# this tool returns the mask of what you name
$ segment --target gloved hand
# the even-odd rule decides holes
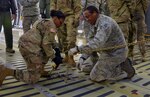
[[[82,57],[80,57],[78,64],[75,66],[80,70],[81,70],[81,66],[84,62],[86,59]]]
[[[60,57],[56,56],[56,57],[51,60],[56,64],[55,70],[56,68],[57,70],[57,67],[62,63],[62,59],[64,58]]]
[[[55,49],[55,57],[52,61],[56,64],[56,68],[55,69],[62,63],[62,59],[63,59],[61,56],[59,48],[55,48],[54,51]]]
[[[74,56],[73,55],[79,52],[78,47],[77,45],[76,47],[72,48],[68,51],[68,55]]]
[[[55,56],[60,57],[61,57],[61,54],[59,53],[61,53],[59,49],[60,48],[56,48],[54,49],[55,51]]]

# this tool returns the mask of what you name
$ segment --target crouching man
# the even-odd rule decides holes
[[[25,60],[27,66],[27,70],[16,70],[5,67],[4,65],[0,65],[0,84],[1,86],[6,76],[14,76],[17,80],[25,82],[30,84],[35,83],[39,80],[42,75],[46,75],[49,73],[46,71],[44,71],[44,67],[46,63],[47,63],[49,59],[53,59],[51,60],[58,66],[61,62],[62,64],[62,59],[60,55],[60,52],[58,48],[55,48],[56,43],[55,38],[56,33],[56,29],[62,25],[65,19],[65,15],[60,11],[51,11],[51,15],[52,19],[47,19],[39,20],[34,24],[33,28],[28,31],[20,37],[19,42],[19,50],[21,54]]]
[[[85,32],[86,40],[87,40],[87,44],[82,46],[77,47],[77,46],[69,50],[69,55],[73,55],[79,52],[82,54],[82,55],[79,60],[79,64],[77,64],[77,67],[82,71],[91,73],[90,74],[91,81],[92,80],[98,82],[100,82],[104,80],[120,80],[126,78],[131,78],[134,76],[135,72],[134,68],[132,67],[131,62],[127,57],[128,49],[126,45],[125,39],[121,30],[116,22],[111,18],[101,14],[99,14],[99,12],[97,8],[93,6],[89,6],[84,10],[83,15],[86,21],[89,23],[88,32]],[[113,47],[113,46],[117,46],[119,45],[124,45],[123,47],[112,49],[104,50],[100,50],[98,49]]]

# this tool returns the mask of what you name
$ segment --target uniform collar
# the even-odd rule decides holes
[[[99,14],[95,24],[94,27],[98,27],[100,19],[102,15],[103,14]]]

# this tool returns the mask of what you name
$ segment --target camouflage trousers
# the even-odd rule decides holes
[[[23,18],[23,22],[22,26],[23,24],[23,29],[24,33],[28,31],[30,28],[35,22],[35,21],[39,19],[39,16],[37,15],[33,16],[24,16]]]
[[[95,64],[92,60],[92,57],[88,57],[83,63],[84,64],[80,65],[80,70],[84,72],[90,73],[90,76],[91,80],[99,82],[105,80],[120,80],[127,77],[127,73],[121,69],[120,62],[116,63],[118,62],[114,60],[117,60],[112,58],[110,59],[111,58],[106,58],[106,60],[102,59],[97,60]]]
[[[58,30],[58,35],[57,33],[59,44],[60,49],[64,52],[68,51],[69,49],[75,47],[76,43],[77,28],[77,27],[74,26],[74,17],[70,16],[67,16],[64,23]]]
[[[82,71],[85,72],[89,73],[92,69],[94,65],[95,63],[96,65],[97,60],[98,62],[99,57],[97,53],[98,52],[94,52],[91,54],[82,54],[82,55],[79,59],[79,61],[77,65],[77,68]]]
[[[146,27],[144,23],[142,22],[144,21],[140,21],[140,20],[136,22],[127,22],[119,23],[118,22],[119,26],[123,32],[125,38],[127,43],[132,43],[136,41],[136,40],[139,41],[144,41],[145,40],[144,35],[145,29]],[[140,45],[139,43],[139,49],[143,57],[145,54],[145,43],[141,43]],[[132,45],[128,47],[129,49],[129,54],[127,55],[131,56],[133,53],[134,45]]]
[[[134,22],[118,22],[118,24],[122,31],[124,35],[125,39],[127,43],[131,43],[135,41],[137,37],[136,36],[136,26]],[[133,49],[134,48],[130,46],[129,49]]]
[[[130,31],[131,33],[129,34],[128,43],[131,43],[134,42],[136,39],[137,41],[144,41],[145,40],[144,33],[145,32],[144,29],[147,27],[145,25],[142,25],[142,24],[139,25],[139,24],[136,24],[136,33],[135,34],[132,32],[131,31],[134,31],[132,30]],[[140,43],[138,45],[139,46],[139,49],[142,56],[143,58],[145,55],[146,51],[145,51],[145,43]],[[133,53],[134,45],[131,46],[129,46],[129,53]],[[138,25],[138,26],[137,25]],[[132,28],[131,29],[132,29]]]
[[[144,41],[145,39],[144,33],[148,32],[147,31],[147,27],[145,21],[145,14],[142,12],[138,12],[140,13],[136,13],[135,16],[136,19],[135,20],[136,25],[137,29],[137,41]],[[145,47],[145,43],[140,43],[139,45],[139,49],[141,53],[142,57],[144,57],[146,52]]]
[[[44,67],[46,63],[47,63],[49,58],[45,57],[46,56],[42,53],[36,54],[34,54],[30,52],[26,49],[23,47],[19,45],[19,49],[21,54],[23,57],[25,61],[27,66],[27,70],[16,70],[15,74],[15,78],[20,81],[22,81],[30,84],[37,83],[35,82],[39,81],[41,74],[44,70]]]
[[[129,26],[128,22],[120,22],[122,23],[119,22],[118,24],[122,31],[124,35],[126,42],[128,42],[129,30]],[[135,33],[135,31],[132,32]]]

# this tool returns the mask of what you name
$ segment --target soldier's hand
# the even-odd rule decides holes
[[[62,63],[62,59],[64,58],[56,56],[53,60],[52,58],[52,60],[56,65],[55,69],[57,69],[57,67]]]
[[[77,45],[76,47],[72,48],[68,51],[68,55],[72,55],[71,56],[78,53],[79,52],[78,47]]]
[[[61,54],[59,53],[61,53],[59,48],[55,48],[54,51],[55,49],[55,56],[61,57]]]
[[[81,57],[80,56],[79,61],[77,64],[77,67],[80,71],[81,69],[81,65],[84,63],[85,59]]]

